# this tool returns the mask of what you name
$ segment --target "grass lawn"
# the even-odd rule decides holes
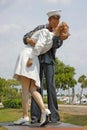
[[[62,122],[69,123],[81,126],[86,126],[87,124],[87,115],[72,115],[64,113],[60,113],[61,119]]]
[[[0,122],[10,122],[16,120],[22,116],[22,109],[7,109],[1,108],[0,111]]]
[[[1,127],[0,126],[0,130],[7,130],[5,128]]]
[[[85,130],[87,130],[87,115],[73,115],[61,112],[60,113],[61,121],[67,123],[69,123],[77,125],[84,126]],[[3,122],[10,122],[14,121],[18,119],[22,116],[22,109],[8,109],[0,108],[0,123]],[[6,130],[4,128],[0,127],[0,130]]]
[[[3,122],[11,122],[15,120],[16,120],[22,116],[22,109],[8,109],[0,108],[0,123]],[[7,130],[5,128],[1,127],[0,126],[0,130]]]

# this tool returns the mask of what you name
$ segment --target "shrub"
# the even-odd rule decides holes
[[[4,107],[7,108],[21,108],[22,107],[22,103],[21,99],[7,99],[9,100],[4,100],[3,103]]]

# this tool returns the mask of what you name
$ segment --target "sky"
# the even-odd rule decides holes
[[[46,14],[48,11],[53,10],[62,10],[61,13],[61,17],[60,22],[65,21],[69,25],[70,31],[71,36],[66,40],[64,42],[62,46],[57,50],[56,55],[65,65],[70,65],[70,66],[75,68],[75,72],[76,72],[75,78],[77,79],[83,74],[87,76],[87,39],[86,41],[87,35],[87,0],[0,0],[0,57],[0,77],[2,78],[11,79],[13,75],[14,71],[14,69],[17,58],[18,55],[25,45],[23,43],[23,36],[28,32],[35,28],[35,27],[39,25],[48,23],[48,18]]]

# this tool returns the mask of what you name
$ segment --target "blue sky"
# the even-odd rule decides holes
[[[56,57],[57,57],[67,65],[69,65],[75,68],[76,70],[76,78],[83,74],[87,75],[87,39],[86,41],[87,35],[87,6],[87,0],[0,0],[0,57],[0,77],[5,78],[7,79],[12,78],[16,61],[18,55],[21,50],[23,49],[24,45],[22,39],[23,39],[23,35],[31,30],[38,25],[42,24],[46,24],[48,22],[48,18],[46,14],[48,11],[56,9],[58,10],[62,10],[61,15],[61,20],[59,21],[66,21],[70,27],[70,31],[71,35],[68,40],[64,41],[64,43],[62,47],[57,50]]]

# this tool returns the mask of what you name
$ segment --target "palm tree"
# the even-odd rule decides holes
[[[83,91],[83,89],[87,87],[87,77],[85,75],[81,75],[78,80],[78,81],[81,85],[81,89],[79,97],[80,103],[81,104],[82,95]]]

